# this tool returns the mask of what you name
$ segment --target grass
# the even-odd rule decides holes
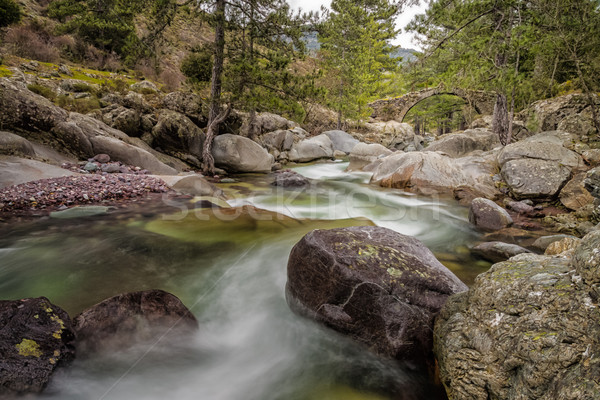
[[[30,84],[26,87],[32,92],[35,93],[44,97],[52,101],[56,100],[56,93],[51,89],[42,85],[36,84]]]
[[[0,65],[0,78],[5,77],[9,77],[13,75],[13,74],[6,66],[2,65]]]

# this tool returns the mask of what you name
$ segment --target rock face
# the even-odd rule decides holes
[[[151,146],[159,148],[165,152],[181,159],[186,159],[184,154],[188,154],[193,156],[200,160],[202,159],[202,149],[204,138],[204,134],[201,129],[197,126],[186,116],[177,112],[168,110],[164,110],[159,115],[158,122],[152,131],[152,141]]]
[[[45,297],[34,299],[28,299],[13,301],[0,301],[0,363],[0,395],[4,394],[42,391],[49,381],[52,374],[57,367],[71,361],[75,355],[74,341],[75,337],[71,325],[71,321],[66,312],[51,303]]]
[[[538,131],[550,131],[558,129],[565,129],[574,133],[587,134],[587,130],[582,125],[585,121],[585,127],[592,126],[589,109],[589,103],[585,95],[577,93],[536,102],[527,109],[522,112],[520,118],[527,122],[532,121],[536,123]],[[600,100],[595,95],[596,103],[600,105]]]
[[[273,156],[268,153],[265,149],[255,142],[247,138],[238,135],[224,134],[215,137],[213,144],[213,154],[216,166],[232,172],[270,172],[273,164]]]
[[[31,143],[27,140],[17,135],[7,132],[0,131],[0,155],[13,155],[34,157],[36,155],[35,150]]]
[[[324,158],[332,158],[334,150],[332,142],[327,135],[322,134],[311,138],[303,140],[293,145],[289,153],[289,160],[293,162],[307,162]]]
[[[206,125],[206,119],[205,114],[202,109],[202,98],[198,95],[193,93],[177,92],[173,92],[166,95],[163,99],[163,108],[183,114],[196,124],[202,127]]]
[[[600,167],[597,167],[589,171],[588,171],[584,180],[584,186],[587,191],[594,197],[600,199]]]
[[[454,158],[462,157],[476,150],[488,151],[499,145],[499,140],[497,135],[486,129],[471,129],[466,131],[447,135],[432,143],[425,149],[428,151],[440,151]]]
[[[560,190],[568,181],[575,172],[584,166],[583,159],[576,153],[564,147],[560,136],[550,133],[536,135],[516,143],[507,146],[499,153],[498,162],[501,168],[501,173],[513,196],[518,199],[530,198],[545,199],[551,199],[557,196]]]
[[[492,178],[495,166],[491,156],[466,157],[455,159],[437,152],[411,152],[409,153],[396,153],[377,161],[379,165],[374,167],[374,174],[371,181],[385,187],[389,187],[412,190],[424,194],[446,193],[450,191],[454,191],[462,186],[466,187],[471,191],[487,198],[493,198],[498,194]]]
[[[359,142],[359,141],[346,132],[339,130],[334,130],[330,131],[323,132],[332,142],[334,151],[341,151],[347,154],[349,154],[353,149]]]
[[[492,201],[484,198],[477,198],[472,201],[469,212],[469,220],[472,224],[481,229],[490,231],[499,230],[510,226],[514,223],[507,211]]]
[[[489,271],[479,276],[469,292],[452,296],[441,312],[435,326],[435,353],[439,362],[441,379],[451,399],[460,400],[512,399],[594,399],[600,397],[600,385],[597,379],[600,369],[599,351],[600,317],[597,306],[600,277],[600,232],[593,232],[584,238],[572,257],[555,257],[523,254],[493,266]]]
[[[9,81],[5,79],[0,79],[0,101],[2,108],[0,115],[0,125],[5,129],[16,132],[33,142],[49,144],[67,154],[82,158],[90,158],[99,153],[108,153],[113,160],[136,166],[161,174],[177,174],[176,170],[159,161],[157,157],[145,150],[126,142],[129,138],[126,134],[107,125],[89,116],[76,113],[69,113],[53,104],[48,100],[27,90],[23,85]]]
[[[331,230],[316,230],[306,235],[292,250],[288,264],[287,301],[292,310],[316,320],[365,344],[378,353],[399,360],[422,361],[429,359],[432,344],[431,327],[435,317],[449,295],[466,290],[466,286],[439,262],[427,248],[416,239],[379,227],[351,227]]]
[[[392,154],[392,151],[379,144],[375,144],[357,143],[351,151],[350,153],[348,170],[353,171],[362,170],[362,168],[378,159]]]
[[[160,290],[146,291],[122,294],[103,301],[82,312],[73,319],[73,324],[77,337],[77,352],[84,356],[97,352],[113,351],[127,348],[138,343],[153,343],[159,340],[169,341],[177,336],[192,333],[198,329],[198,323],[194,316],[176,296]]]

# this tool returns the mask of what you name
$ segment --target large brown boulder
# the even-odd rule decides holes
[[[440,376],[450,398],[455,400],[520,399],[560,399],[579,400],[600,398],[600,385],[597,379],[600,373],[600,360],[597,356],[600,352],[600,314],[597,307],[600,278],[600,232],[594,232],[585,237],[571,258],[568,252],[555,257],[529,254],[522,254],[495,265],[487,272],[479,276],[470,291],[450,297],[435,323],[435,352],[440,368]]]
[[[432,194],[452,192],[458,188],[465,187],[482,197],[493,198],[498,194],[492,179],[495,168],[494,156],[492,152],[486,155],[473,157],[453,158],[438,152],[415,152],[403,153],[396,153],[375,162],[379,164],[375,167],[372,182],[377,183],[381,186],[409,190],[428,195]]]
[[[11,301],[1,300],[0,306],[0,395],[13,393],[40,392],[45,388],[56,368],[72,360],[75,355],[74,341],[75,337],[71,325],[71,321],[67,313],[57,306],[50,303],[47,298],[40,298]]]
[[[498,205],[494,202],[488,199],[482,198],[476,198],[471,203],[469,213],[469,220],[472,224],[481,229],[490,231],[499,230],[510,226],[513,224],[513,220],[506,210]]]
[[[352,227],[328,230],[316,230],[309,233],[292,249],[288,263],[288,281],[286,287],[286,295],[289,306],[297,313],[314,319],[368,346],[379,354],[399,360],[422,362],[430,359],[432,344],[432,328],[435,317],[449,295],[467,290],[466,286],[434,257],[432,253],[418,240],[381,227]]]
[[[213,155],[216,166],[231,172],[247,173],[254,172],[271,172],[273,161],[273,156],[257,143],[245,137],[229,134],[225,134],[214,137],[213,148]]]
[[[140,343],[146,343],[155,344],[159,342],[166,343],[181,335],[187,335],[196,331],[198,327],[198,323],[195,317],[175,295],[159,290],[144,291],[122,294],[103,301],[82,312],[73,319],[74,329],[77,335],[77,353],[84,356],[98,352],[108,352],[125,349]]]

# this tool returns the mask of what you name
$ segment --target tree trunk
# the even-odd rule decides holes
[[[506,95],[499,93],[497,95],[496,102],[494,107],[493,120],[492,126],[493,132],[497,134],[500,140],[501,144],[505,146],[510,143],[510,138],[511,134],[510,129],[509,115]]]
[[[225,8],[226,4],[225,0],[217,0],[215,11],[215,38],[214,59],[211,80],[211,86],[208,127],[206,133],[206,137],[204,142],[202,155],[203,159],[203,173],[214,175],[214,158],[212,154],[212,146],[214,137],[219,131],[220,120],[225,118],[220,118],[220,110],[223,68],[224,62],[225,32]]]

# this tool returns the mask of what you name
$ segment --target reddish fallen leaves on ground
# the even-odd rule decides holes
[[[144,197],[150,193],[164,193],[171,190],[162,180],[144,175],[116,174],[108,174],[104,175],[92,174],[91,175],[71,176],[33,181],[0,189],[0,212],[7,212],[21,210],[39,210],[85,204],[91,204],[109,201],[127,200]]]

